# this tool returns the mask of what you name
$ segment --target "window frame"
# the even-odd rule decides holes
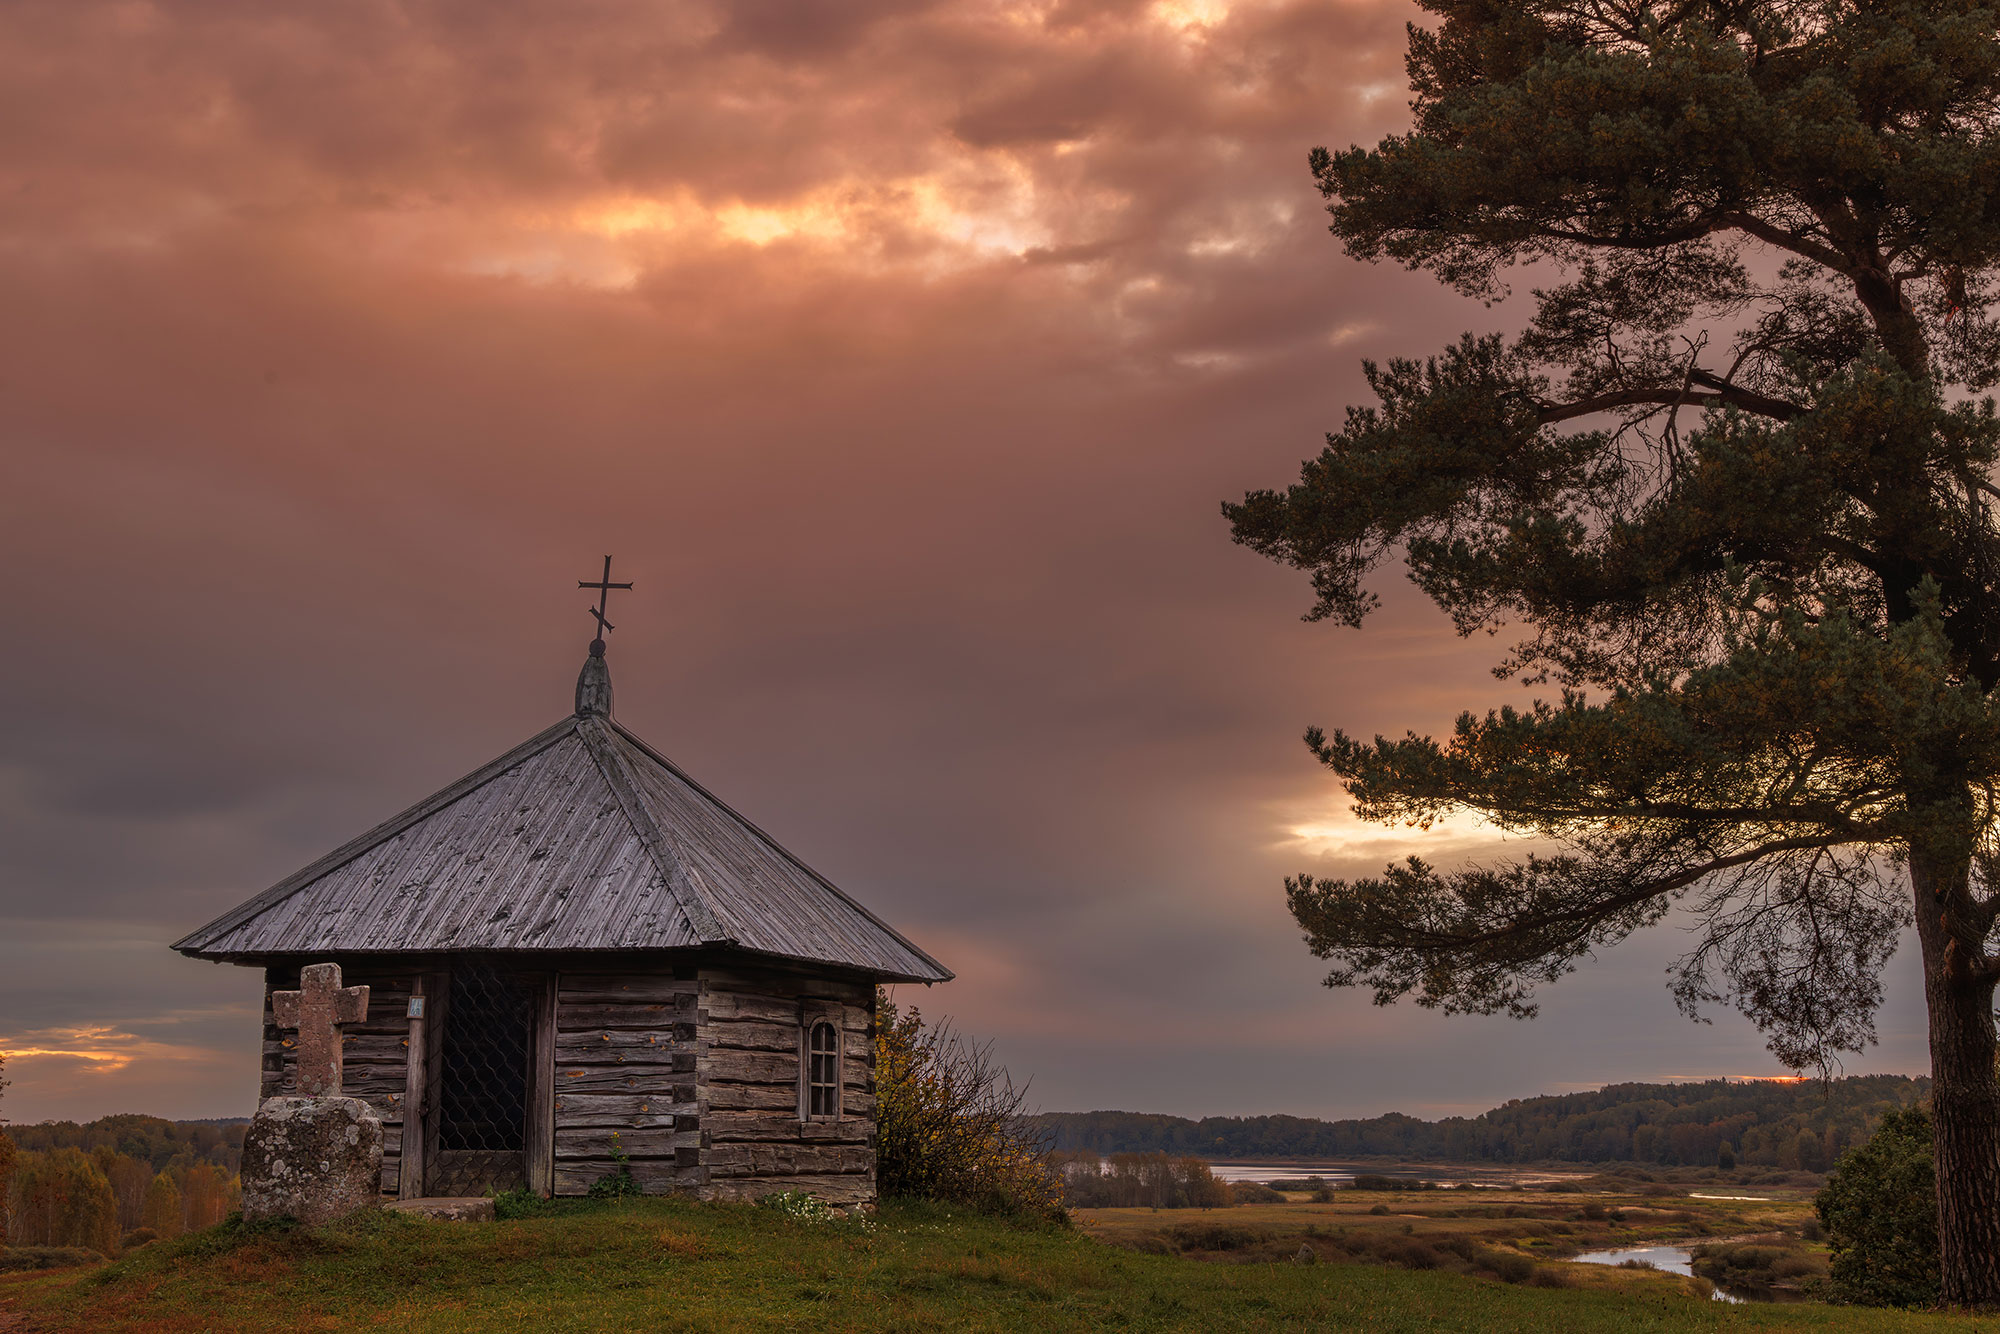
[[[831,1123],[844,1118],[844,1008],[837,1004],[807,1002],[801,1008],[799,1029],[798,1114],[801,1123]],[[813,1111],[814,1067],[813,1034],[822,1025],[826,1025],[832,1032],[832,1050],[818,1054],[832,1057],[832,1110],[828,1112]],[[825,1082],[817,1086],[825,1089]]]

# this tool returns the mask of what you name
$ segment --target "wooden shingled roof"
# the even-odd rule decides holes
[[[602,657],[593,653],[579,682],[577,711],[520,746],[298,872],[174,944],[191,957],[233,961],[315,954],[728,948],[853,970],[888,980],[943,981],[952,974],[611,718],[609,679]]]

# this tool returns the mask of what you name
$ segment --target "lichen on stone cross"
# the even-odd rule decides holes
[[[369,986],[343,987],[338,963],[307,965],[302,971],[299,991],[274,991],[271,998],[276,1025],[298,1030],[295,1054],[297,1095],[307,1097],[340,1096],[342,1085],[342,1048],[339,1025],[363,1021],[367,1013]]]

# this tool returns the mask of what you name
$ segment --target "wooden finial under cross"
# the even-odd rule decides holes
[[[326,962],[302,968],[300,991],[274,991],[271,996],[275,1022],[279,1027],[299,1030],[296,1051],[296,1094],[307,1097],[340,1096],[342,1087],[342,1045],[338,1029],[341,1024],[361,1022],[367,1015],[369,986],[342,987],[340,965]]]
[[[578,581],[579,589],[596,589],[601,593],[598,607],[587,609],[597,622],[597,633],[590,647],[591,655],[600,657],[604,655],[604,635],[615,628],[606,618],[608,593],[612,589],[630,590],[634,585],[630,582],[613,583],[609,579],[612,557],[607,554],[604,559],[604,570],[599,582]]]

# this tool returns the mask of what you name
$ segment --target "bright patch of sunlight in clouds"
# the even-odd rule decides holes
[[[0,1037],[0,1054],[18,1074],[20,1061],[54,1059],[77,1063],[75,1067],[79,1072],[108,1073],[123,1070],[141,1056],[179,1050],[157,1042],[150,1042],[113,1026],[103,1025],[64,1029],[39,1029]]]
[[[1199,31],[1215,27],[1226,21],[1230,14],[1231,6],[1229,0],[1157,0],[1150,12],[1160,22],[1185,35],[1199,35]]]
[[[1345,802],[1334,807],[1290,808],[1278,812],[1282,834],[1275,846],[1320,859],[1392,861],[1415,855],[1432,862],[1495,849],[1509,837],[1483,817],[1471,812],[1456,813],[1423,827],[1362,822]]]
[[[967,165],[965,169],[884,183],[842,181],[778,203],[706,202],[686,191],[668,197],[625,196],[591,201],[564,218],[548,220],[548,230],[616,241],[736,244],[762,249],[780,243],[798,243],[847,252],[862,265],[879,265],[887,254],[922,265],[950,267],[1020,254],[1051,242],[1050,230],[1037,217],[1033,176],[1012,161],[996,160]]]

